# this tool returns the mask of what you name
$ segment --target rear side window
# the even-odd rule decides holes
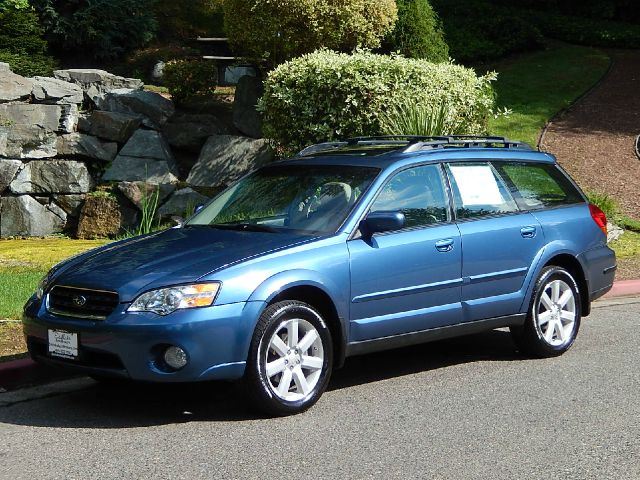
[[[518,208],[507,187],[490,164],[485,162],[476,162],[472,163],[463,163],[447,164],[454,196],[457,218],[461,219],[504,214],[518,211]]]
[[[495,166],[512,184],[515,190],[515,196],[520,208],[530,210],[584,202],[582,196],[561,171],[554,165],[549,164],[519,163],[496,163]]]

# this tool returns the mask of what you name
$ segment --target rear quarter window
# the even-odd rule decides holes
[[[507,163],[495,162],[494,165],[511,184],[511,189],[520,208],[530,210],[580,203],[584,201],[583,197],[575,187],[555,165],[547,164],[521,163]]]

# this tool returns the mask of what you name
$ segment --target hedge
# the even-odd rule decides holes
[[[478,77],[471,69],[448,63],[437,64],[398,56],[377,55],[366,51],[357,51],[351,55],[325,50],[319,50],[283,64],[268,74],[265,84],[265,92],[259,103],[259,109],[264,115],[264,132],[283,153],[291,153],[313,143],[356,136],[381,134],[379,118],[382,111],[392,106],[414,102],[434,106],[447,102],[453,115],[469,126],[469,134],[485,133],[488,118],[494,106],[494,93],[490,84],[495,78],[495,74]]]

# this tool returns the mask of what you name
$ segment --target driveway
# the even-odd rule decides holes
[[[85,378],[0,395],[0,479],[174,478],[337,478],[548,479],[640,479],[640,355],[640,298],[600,302],[584,323],[574,348],[561,358],[542,360],[521,359],[515,351],[508,332],[498,331],[351,359],[335,375],[330,388],[317,405],[304,414],[289,418],[263,419],[250,414],[241,394],[234,388],[216,385],[104,388]]]

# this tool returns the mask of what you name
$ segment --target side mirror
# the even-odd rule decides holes
[[[194,209],[193,214],[197,214],[199,212],[204,208],[204,204],[198,204]]]
[[[361,221],[360,228],[364,235],[365,234],[371,235],[374,233],[399,230],[405,227],[405,215],[399,211],[378,211],[376,212],[370,212],[365,219]]]
[[[170,220],[175,223],[174,224],[173,228],[180,228],[184,225],[185,221],[186,220],[182,217],[177,215],[174,215],[170,217]]]

